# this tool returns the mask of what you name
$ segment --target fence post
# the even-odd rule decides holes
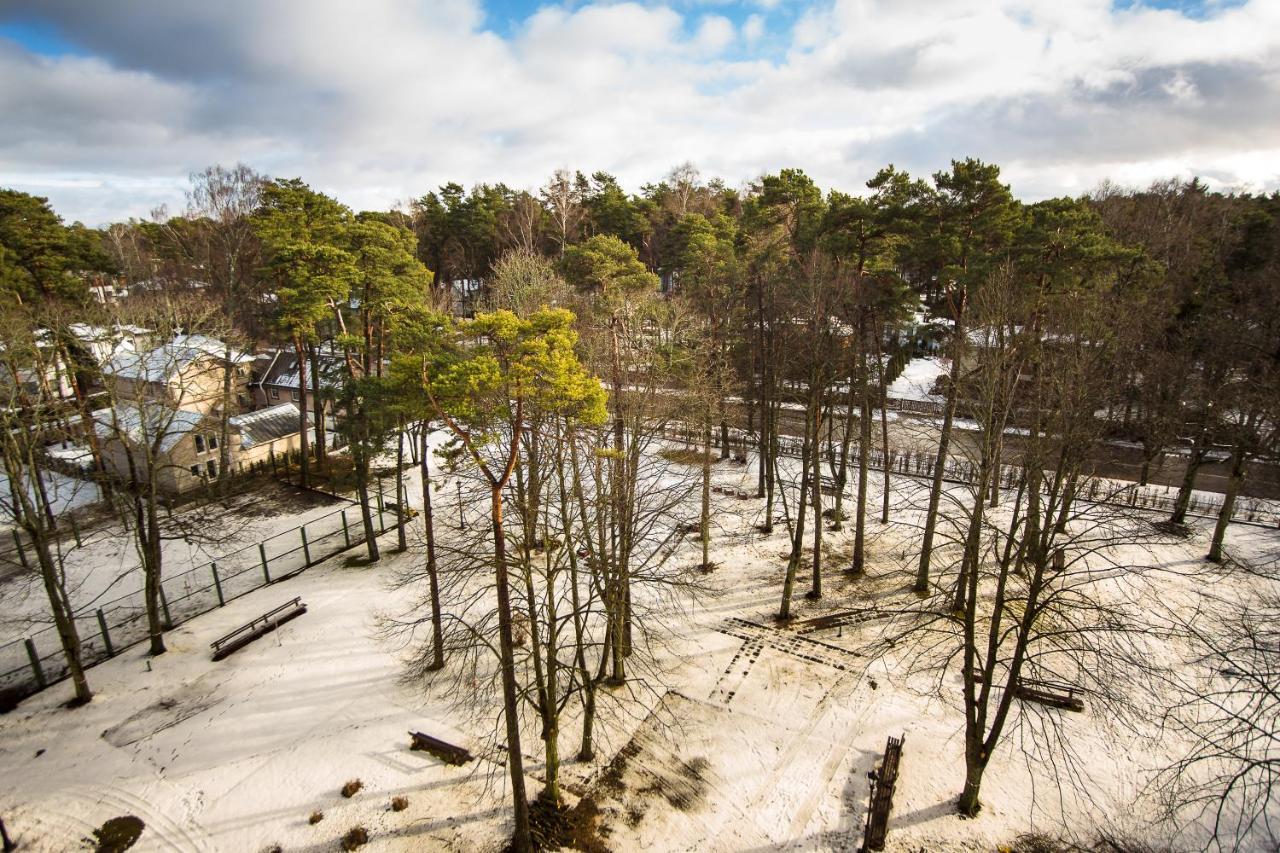
[[[340,512],[341,516],[344,538],[344,543],[346,548],[351,548],[348,520],[344,509]]]
[[[33,642],[30,638],[25,638],[24,642],[38,687],[43,690],[47,685],[45,675],[41,667],[40,661]]]
[[[158,584],[158,589],[159,597],[165,617],[165,630],[169,630],[174,627],[166,597],[162,584]]]
[[[215,561],[210,563],[216,593],[219,600],[219,606],[225,606],[225,601],[223,591],[220,583],[220,579],[218,573],[218,568]]]
[[[309,547],[304,524],[299,529],[304,553],[305,563],[304,565],[308,567],[311,565],[311,558],[309,550]]]
[[[107,623],[103,612],[100,607],[96,612],[97,619],[101,630],[101,632],[108,657],[113,657],[115,653],[109,634]]]
[[[378,488],[376,496],[376,500],[378,511],[380,514],[384,511],[384,507],[382,489],[382,483],[380,477],[378,483]]]
[[[30,568],[18,530],[14,528],[12,535],[22,567],[26,570]]]
[[[268,563],[265,551],[265,544],[260,542],[258,546],[260,555],[261,564],[265,580],[269,585],[272,581],[269,571]]]

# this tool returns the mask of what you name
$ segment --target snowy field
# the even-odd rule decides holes
[[[72,850],[107,819],[131,813],[146,822],[139,851],[334,850],[349,827],[365,826],[371,851],[500,850],[511,825],[500,754],[492,748],[498,706],[465,713],[466,696],[402,683],[403,644],[380,637],[377,617],[400,606],[388,590],[397,568],[423,558],[414,549],[367,568],[350,568],[338,558],[188,622],[168,635],[170,653],[149,661],[140,647],[89,671],[96,699],[84,708],[65,710],[70,686],[58,684],[0,719],[0,798],[6,823],[26,851]],[[875,624],[806,636],[826,644],[821,650],[770,623],[779,601],[787,545],[781,524],[769,538],[754,532],[762,502],[715,495],[712,594],[667,616],[668,634],[656,650],[655,672],[634,703],[605,703],[597,729],[597,761],[576,763],[576,705],[562,722],[562,779],[570,802],[591,793],[610,850],[851,850],[860,845],[871,771],[890,735],[907,735],[887,850],[992,850],[1031,830],[1084,838],[1100,827],[1159,841],[1163,832],[1141,787],[1182,746],[1154,728],[1120,732],[1093,713],[1052,712],[1074,745],[1091,796],[1063,789],[1047,762],[1024,760],[1016,724],[985,775],[982,814],[962,821],[953,810],[964,772],[958,673],[939,678],[907,674],[911,648],[874,662],[858,653],[877,636]],[[869,521],[868,578],[854,581],[841,574],[853,529],[827,534],[828,586],[822,601],[806,601],[803,568],[794,604],[799,620],[848,608],[869,587],[901,589],[916,550],[918,513],[902,509],[889,527]],[[1203,563],[1209,526],[1199,521],[1194,537],[1137,549],[1126,558],[1170,570],[1156,590],[1137,584],[1128,591],[1174,607],[1190,601],[1208,579],[1220,594],[1253,595],[1262,580]],[[310,612],[218,664],[209,661],[211,640],[295,596],[302,596]],[[1280,531],[1237,524],[1228,533],[1229,553],[1259,564],[1280,556]],[[408,749],[408,730],[422,730],[471,748],[480,759],[458,769]],[[540,789],[540,742],[531,724],[524,733],[530,794]],[[716,485],[751,489],[754,471],[716,465]],[[445,540],[461,535],[447,521],[454,486],[440,488],[439,529]],[[895,480],[895,500],[918,500],[923,491],[913,480]],[[362,791],[345,800],[338,790],[352,778],[363,781]],[[682,566],[697,561],[692,540],[677,558]],[[872,476],[870,507],[878,507],[879,476]],[[392,796],[408,797],[405,811],[389,810]],[[1181,650],[1165,651],[1171,666]]]

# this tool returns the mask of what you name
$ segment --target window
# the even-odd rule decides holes
[[[217,478],[218,474],[217,462],[214,460],[209,460],[206,464],[207,472],[210,479],[214,479]]]
[[[216,449],[218,446],[218,440],[216,436],[210,435],[207,440],[207,444],[210,450]]]
[[[274,400],[279,400],[279,390],[274,388],[270,389],[270,398]]]
[[[298,401],[299,397],[299,395],[297,391],[292,391],[291,393],[291,397],[294,402]]]
[[[197,477],[197,478],[201,476],[201,468],[198,464],[190,466],[190,471],[193,477]]]
[[[201,453],[205,452],[204,436],[197,434],[194,437],[195,449],[197,453]]]

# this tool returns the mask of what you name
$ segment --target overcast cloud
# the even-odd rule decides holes
[[[998,163],[1020,197],[1084,193],[1104,178],[1140,185],[1158,177],[1203,175],[1215,187],[1270,191],[1280,186],[1280,1],[1181,3],[1182,11],[1099,0],[842,0],[805,6],[791,1],[626,3],[487,8],[477,0],[331,2],[327,0],[112,0],[0,0],[0,184],[47,196],[64,217],[93,224],[146,213],[160,202],[181,209],[187,173],[213,163],[243,161],[270,174],[301,177],[356,208],[384,208],[448,182],[504,181],[516,187],[535,188],[557,167],[611,171],[633,190],[687,160],[735,185],[786,166],[801,166],[823,185],[856,191],[885,162],[922,174],[943,168],[952,157],[976,156]]]

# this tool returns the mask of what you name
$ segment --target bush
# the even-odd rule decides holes
[[[362,789],[363,785],[362,781],[358,779],[350,780],[341,788],[341,795],[345,798],[350,798]]]
[[[405,810],[409,803],[408,799],[403,796],[396,796],[391,801],[391,806],[392,811],[399,812]]]
[[[365,828],[361,826],[357,826],[350,829],[343,837],[341,841],[341,847],[343,851],[353,851],[368,843],[368,834]]]
[[[311,813],[308,820],[309,824],[314,825],[322,821],[324,817],[323,811],[317,810]]]

